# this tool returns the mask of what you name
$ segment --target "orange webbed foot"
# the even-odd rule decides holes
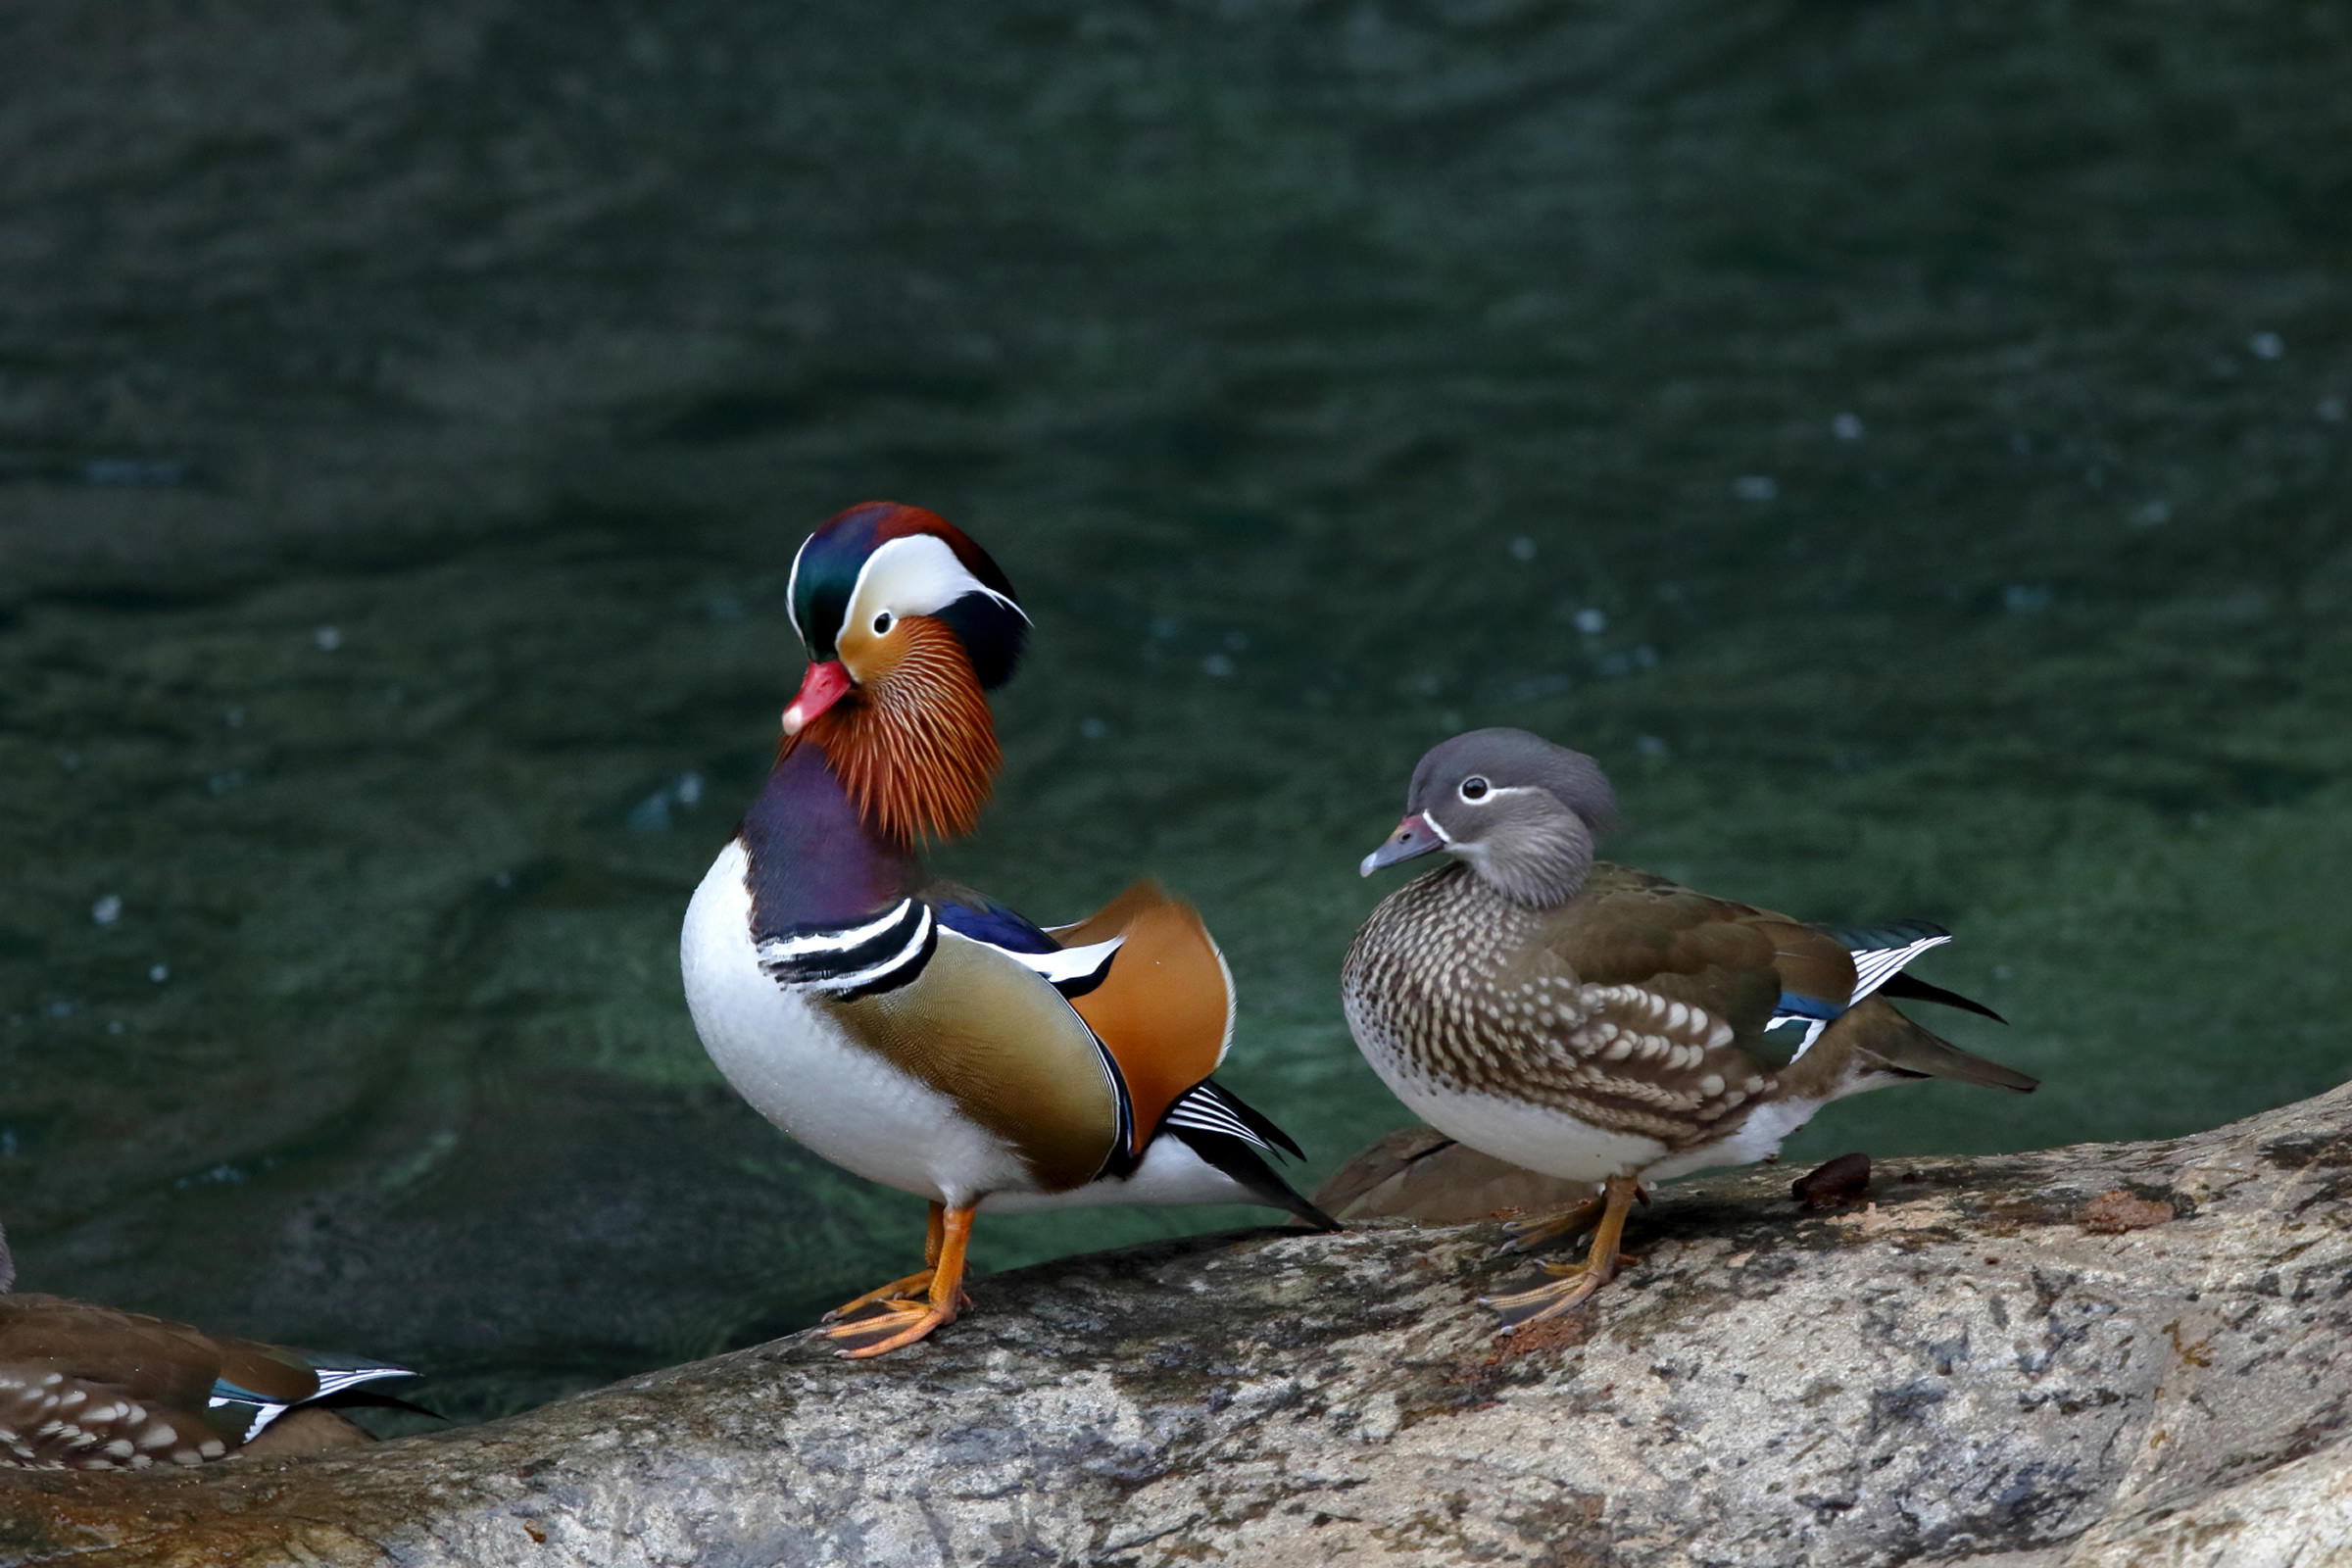
[[[916,1343],[956,1318],[971,1301],[961,1286],[973,1207],[952,1208],[934,1203],[927,1253],[932,1266],[853,1299],[825,1315],[816,1333],[846,1345],[838,1353],[847,1358],[871,1358]]]
[[[919,1297],[928,1293],[936,1268],[928,1266],[916,1272],[864,1293],[827,1311],[818,1321],[822,1324],[832,1324],[847,1318],[869,1304],[898,1298]]]
[[[955,1321],[969,1298],[957,1292],[956,1301],[938,1305],[926,1299],[896,1299],[883,1302],[885,1309],[849,1321],[834,1323],[818,1331],[826,1337],[846,1344],[838,1353],[845,1358],[860,1359],[875,1357],[923,1340],[937,1329]]]

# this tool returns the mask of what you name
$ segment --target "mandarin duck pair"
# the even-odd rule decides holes
[[[1321,1229],[1337,1227],[1267,1163],[1298,1145],[1212,1077],[1231,1042],[1231,975],[1195,909],[1145,882],[1077,924],[1043,928],[996,900],[928,873],[916,847],[971,830],[1001,760],[987,696],[1014,672],[1030,623],[1001,567],[960,530],[919,508],[870,502],[834,516],[806,541],[792,564],[787,610],[809,657],[768,782],[692,897],[680,941],[685,991],[697,1031],[721,1073],[767,1119],[836,1165],[930,1200],[925,1267],[843,1303],[818,1328],[851,1357],[874,1357],[921,1341],[964,1309],[965,1253],[975,1213],[1108,1202],[1243,1202],[1273,1206]],[[1567,1309],[1610,1277],[1626,1211],[1642,1181],[1764,1157],[1828,1101],[1908,1077],[1942,1076],[2028,1090],[2034,1081],[1942,1043],[1893,1010],[1888,995],[1973,1004],[1898,975],[1903,964],[1945,935],[1921,923],[1840,935],[1592,860],[1611,798],[1593,762],[1518,731],[1482,731],[1443,745],[1422,760],[1399,832],[1364,861],[1364,872],[1441,849],[1460,862],[1419,879],[1379,906],[1347,958],[1344,1001],[1360,1049],[1401,1100],[1447,1135],[1534,1171],[1607,1182],[1604,1203],[1526,1228],[1528,1241],[1598,1224],[1591,1261],[1539,1290],[1496,1300],[1508,1322]],[[1779,1064],[1762,1037],[1788,1018],[1803,1038]]]
[[[174,1322],[54,1296],[10,1294],[15,1272],[4,1234],[0,1234],[0,1468],[103,1470],[200,1465],[239,1451],[287,1455],[367,1443],[369,1434],[336,1414],[329,1403],[359,1396],[379,1381],[416,1376],[407,1369],[362,1358],[319,1354],[211,1334]]]

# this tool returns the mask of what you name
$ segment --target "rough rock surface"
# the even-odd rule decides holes
[[[228,1462],[194,1474],[0,1478],[0,1562],[222,1564],[1147,1563],[1169,1561],[1598,1564],[1976,1562],[2006,1565],[2313,1564],[2352,1553],[2351,1314],[2352,1088],[2190,1139],[1990,1158],[1892,1161],[1849,1207],[1802,1211],[1779,1170],[1672,1187],[1635,1221],[1641,1263],[1578,1316],[1498,1342],[1472,1298],[1528,1267],[1494,1257],[1494,1227],[1425,1228],[1389,1220],[1335,1237],[1250,1234],[1086,1257],[982,1282],[977,1312],[925,1347],[876,1364],[846,1364],[800,1338],[653,1375],[484,1427],[300,1462]],[[2114,1233],[2085,1210],[2120,1190],[2174,1216]]]

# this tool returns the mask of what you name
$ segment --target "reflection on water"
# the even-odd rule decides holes
[[[1331,1165],[1402,1116],[1350,1048],[1335,1001],[1337,957],[1380,890],[1354,877],[1426,744],[1469,724],[1525,724],[1600,756],[1630,811],[1617,857],[1815,918],[1930,917],[1960,933],[1922,972],[2000,1007],[2011,1028],[1951,1018],[1953,1038],[2045,1078],[2031,1101],[1926,1085],[1837,1106],[1789,1152],[1987,1150],[2195,1128],[2341,1079],[2351,572],[2342,40],[2316,9],[2229,34],[1975,31],[1902,11],[1686,5],[1671,15],[1502,4],[964,15],[870,40],[811,10],[790,24],[682,8],[615,44],[584,24],[483,14],[445,36],[317,39],[322,82],[421,59],[338,143],[311,136],[312,82],[232,144],[156,130],[146,188],[84,185],[134,155],[88,128],[48,185],[10,175],[38,244],[10,260],[22,316],[0,368],[7,596],[1,631],[0,1197],[27,1282],[296,1342],[360,1347],[440,1372],[436,1403],[472,1414],[786,1329],[901,1265],[922,1209],[807,1158],[733,1099],[700,1053],[677,992],[674,936],[687,894],[760,778],[799,669],[781,589],[800,533],[842,503],[883,494],[944,510],[1005,564],[1039,622],[1031,662],[998,705],[1008,767],[981,836],[942,858],[1042,919],[1069,919],[1148,871],[1198,901],[1234,962],[1244,1012],[1228,1079]],[[975,1247],[983,1267],[1258,1215],[1166,1210],[991,1220]]]

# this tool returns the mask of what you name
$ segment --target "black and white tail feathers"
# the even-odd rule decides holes
[[[1205,1162],[1223,1172],[1271,1206],[1280,1207],[1320,1230],[1338,1231],[1340,1224],[1293,1190],[1264,1158],[1265,1153],[1303,1158],[1300,1148],[1271,1120],[1212,1080],[1204,1080],[1174,1102],[1161,1126],[1164,1133],[1178,1138]]]

